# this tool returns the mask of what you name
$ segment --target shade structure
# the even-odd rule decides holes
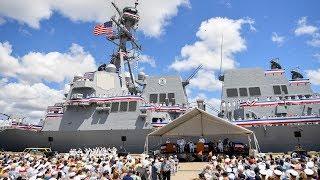
[[[149,136],[205,136],[222,135],[233,134],[231,135],[244,134],[253,134],[253,132],[247,129],[240,126],[234,124],[226,120],[216,116],[210,114],[198,108],[195,108],[181,116],[175,120],[159,129],[156,130],[150,133]]]
[[[176,119],[170,123],[152,132],[147,136],[146,141],[146,149],[148,152],[148,137],[153,136],[158,136],[162,137],[169,136],[207,136],[228,135],[244,135],[250,137],[251,135],[253,136],[256,149],[258,149],[258,144],[253,131],[249,130],[245,128],[234,124],[226,120],[216,116],[212,115],[205,111],[198,108],[195,108]]]

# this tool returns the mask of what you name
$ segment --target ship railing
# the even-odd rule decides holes
[[[314,114],[308,115],[297,115],[299,114],[292,115],[292,114],[285,116],[264,116],[260,118],[251,118],[253,117],[247,118],[239,118],[233,120],[235,121],[258,121],[269,120],[273,120],[286,119],[286,120],[304,118],[302,119],[311,118],[320,118],[320,115],[316,114],[312,113]]]

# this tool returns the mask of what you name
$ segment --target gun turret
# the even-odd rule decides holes
[[[270,62],[270,67],[272,70],[277,69],[282,69],[281,65],[278,63],[278,59],[279,60],[277,57],[276,59],[272,59]]]

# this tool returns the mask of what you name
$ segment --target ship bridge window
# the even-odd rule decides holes
[[[239,95],[242,97],[247,97],[248,95],[247,88],[239,88]]]
[[[282,92],[285,94],[288,94],[288,90],[286,85],[281,85]]]
[[[158,122],[162,123],[163,121],[163,119],[161,118],[152,118],[152,123],[157,123]]]
[[[229,88],[231,89],[226,89],[227,97],[238,97],[238,92],[236,88]]]
[[[274,87],[273,85],[273,90],[275,95],[280,95],[281,94],[281,90],[279,85],[275,85]]]
[[[307,115],[311,115],[312,113],[312,109],[313,108],[309,107],[307,109]]]
[[[159,93],[159,103],[161,104],[166,102],[166,94],[165,93],[161,93],[160,95]]]
[[[136,111],[137,103],[137,101],[133,101],[129,102],[129,111]]]
[[[119,108],[119,102],[113,102],[111,106],[111,112],[117,112]]]
[[[260,96],[261,94],[260,88],[258,87],[251,87],[250,86],[249,91],[250,96]]]
[[[158,101],[158,94],[150,94],[150,103],[157,103]]]
[[[168,97],[169,101],[170,104],[175,105],[175,94],[173,93],[168,93]]]
[[[120,111],[123,112],[127,111],[128,109],[128,102],[121,102],[120,105]]]

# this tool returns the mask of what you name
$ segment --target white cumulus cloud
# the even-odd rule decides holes
[[[251,31],[256,31],[254,27],[253,28],[254,21],[249,18],[237,19],[237,20],[219,17],[215,17],[202,22],[196,34],[196,36],[200,39],[192,44],[185,45],[181,50],[180,56],[176,58],[174,62],[169,67],[178,71],[187,71],[193,69],[202,64],[203,68],[195,78],[194,80],[191,80],[191,86],[201,89],[214,90],[218,90],[221,86],[217,79],[215,77],[214,72],[220,68],[221,48],[222,36],[223,38],[223,42],[222,59],[223,57],[222,69],[228,69],[233,68],[238,64],[234,58],[235,54],[246,50],[246,46],[245,39],[241,35],[241,29],[244,24],[248,24]],[[203,81],[205,82],[200,82],[199,80]]]
[[[314,58],[320,61],[320,53],[315,53],[313,56]]]
[[[95,61],[91,54],[85,51],[80,45],[72,44],[68,52],[63,53],[57,52],[42,53],[38,52],[30,52],[20,57],[15,57],[12,55],[13,49],[9,42],[0,43],[0,77],[2,77],[0,80],[0,112],[8,114],[18,114],[36,122],[40,119],[44,117],[47,106],[52,105],[63,100],[63,90],[52,88],[45,84],[48,82],[54,82],[63,85],[64,82],[69,80],[76,74],[83,74],[84,72],[96,70]]]
[[[298,20],[297,27],[294,32],[296,36],[305,35],[311,35],[315,33],[317,30],[318,32],[318,28],[312,25],[307,24],[307,17],[302,17]]]
[[[303,17],[298,20],[298,25],[294,32],[295,32],[295,35],[298,36],[304,35],[311,36],[311,39],[307,40],[307,44],[314,47],[320,47],[320,35],[319,28],[313,25],[308,24],[307,21],[307,17]]]
[[[320,47],[320,33],[318,32],[316,33],[314,33],[312,37],[312,39],[307,41],[307,44],[314,47]]]
[[[156,67],[156,62],[154,58],[155,57],[152,57],[148,55],[143,54],[139,56],[139,62],[142,63],[146,63],[150,65],[152,67]]]
[[[28,84],[18,83],[9,83],[8,81],[4,81],[4,83],[0,84],[0,112],[8,114],[19,114],[32,120],[39,120],[40,118],[44,118],[45,112],[47,106],[52,105],[57,102],[61,102],[63,97],[62,91],[53,89],[47,86],[42,83],[37,83],[32,85]]]
[[[96,69],[95,61],[91,54],[84,51],[83,47],[76,44],[72,44],[68,52],[64,53],[56,52],[50,52],[46,54],[38,52],[31,52],[21,57],[16,57],[12,56],[12,46],[7,42],[3,43],[0,43],[0,74],[11,77],[15,77],[21,80],[31,82],[40,82],[43,80],[52,82],[56,82],[60,83],[66,80],[70,80],[75,74],[82,74],[88,71],[92,71]]]
[[[22,2],[19,0],[0,0],[0,16],[14,19],[31,27],[36,28],[40,28],[40,21],[43,20],[49,19],[54,12],[57,12],[70,19],[73,21],[94,22],[104,22],[115,13],[113,8],[111,5],[111,0],[106,1],[104,0],[62,0],[26,0]],[[158,36],[163,32],[163,28],[169,23],[170,19],[178,13],[178,8],[181,6],[189,6],[189,0],[156,0],[152,1],[148,0],[140,0],[138,8],[141,16],[140,27],[145,34],[149,36]],[[125,6],[133,6],[135,1],[132,0],[115,1],[121,8]]]
[[[320,69],[316,69],[318,70],[309,70],[305,71],[307,72],[307,75],[311,82],[316,85],[320,85]]]
[[[193,88],[197,88],[201,90],[210,91],[221,90],[222,86],[221,82],[214,76],[214,71],[204,70],[200,70],[195,77],[190,80],[190,87]]]
[[[271,38],[272,42],[276,43],[278,46],[282,46],[284,42],[285,38],[286,37],[278,35],[276,32],[273,32]]]

